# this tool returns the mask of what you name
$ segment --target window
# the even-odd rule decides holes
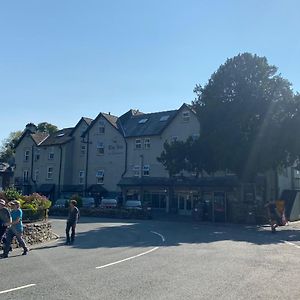
[[[35,161],[39,160],[40,158],[40,149],[35,149]]]
[[[195,141],[200,137],[200,134],[198,133],[194,134],[192,134],[192,138],[194,142]]]
[[[37,182],[39,181],[39,169],[36,169],[34,172],[34,181]]]
[[[86,145],[81,145],[81,149],[80,153],[81,155],[85,155],[86,147]]]
[[[85,172],[83,171],[79,171],[79,184],[83,184],[84,182]]]
[[[102,142],[98,142],[97,145],[97,155],[104,155],[104,144]]]
[[[135,165],[133,168],[133,176],[138,176],[136,177],[140,176],[140,166],[139,165]]]
[[[190,119],[190,112],[188,111],[184,111],[182,114],[183,120],[184,122],[188,122]]]
[[[142,147],[141,139],[136,139],[135,142],[135,149],[141,149]]]
[[[24,161],[29,161],[30,150],[29,152],[29,150],[25,150],[24,153]]]
[[[29,171],[28,170],[24,170],[23,173],[23,180],[24,182],[28,182],[29,175]]]
[[[104,182],[104,170],[98,170],[96,173],[96,183],[99,184],[103,184]]]
[[[150,171],[150,166],[148,165],[144,165],[143,168],[143,176],[149,176],[150,174],[149,175]]]
[[[166,121],[169,119],[169,115],[165,115],[161,117],[160,120],[161,122]]]
[[[138,124],[139,122],[139,124],[143,124],[147,122],[149,120],[146,118],[139,120]]]
[[[54,150],[52,147],[49,151],[48,156],[48,160],[54,160]]]
[[[170,141],[171,139],[171,143],[174,142],[175,142],[179,139],[178,138],[177,136],[171,136]]]
[[[99,121],[98,128],[98,133],[103,134],[105,133],[105,125],[103,121]]]
[[[53,179],[53,167],[48,167],[47,170],[47,179],[49,180]]]
[[[146,149],[150,149],[150,138],[145,138],[144,141],[144,148]]]

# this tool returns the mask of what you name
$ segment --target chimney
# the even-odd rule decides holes
[[[25,128],[25,130],[29,131],[31,133],[36,133],[37,131],[37,127],[36,125],[32,123],[28,123]]]

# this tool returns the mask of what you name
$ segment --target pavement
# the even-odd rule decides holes
[[[1,279],[0,284],[0,299],[158,299],[300,299],[300,222],[294,222],[279,228],[277,233],[272,234],[268,226],[244,226],[240,225],[166,221],[156,220],[118,220],[90,218],[81,218],[77,228],[77,237],[73,246],[64,246],[64,238],[65,219],[52,219],[54,231],[61,237],[55,241],[33,247],[27,256],[21,256],[22,250],[15,249],[8,259],[0,260]]]

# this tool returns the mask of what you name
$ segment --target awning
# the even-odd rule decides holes
[[[54,190],[55,186],[54,184],[42,184],[37,188],[37,192],[46,193],[50,193]]]

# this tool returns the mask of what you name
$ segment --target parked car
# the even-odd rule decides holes
[[[100,207],[102,209],[112,209],[117,208],[118,204],[116,199],[108,199],[104,198],[101,200]]]
[[[85,208],[90,208],[95,207],[95,199],[92,197],[83,197],[82,200],[82,207]]]
[[[60,199],[57,199],[52,207],[55,208],[64,208],[68,207],[68,201],[69,203],[68,199],[62,198],[58,198]]]
[[[151,218],[151,207],[145,206],[143,206],[140,200],[128,200],[125,202],[124,209],[125,209],[129,211],[140,211],[144,213],[147,217],[147,218]]]

